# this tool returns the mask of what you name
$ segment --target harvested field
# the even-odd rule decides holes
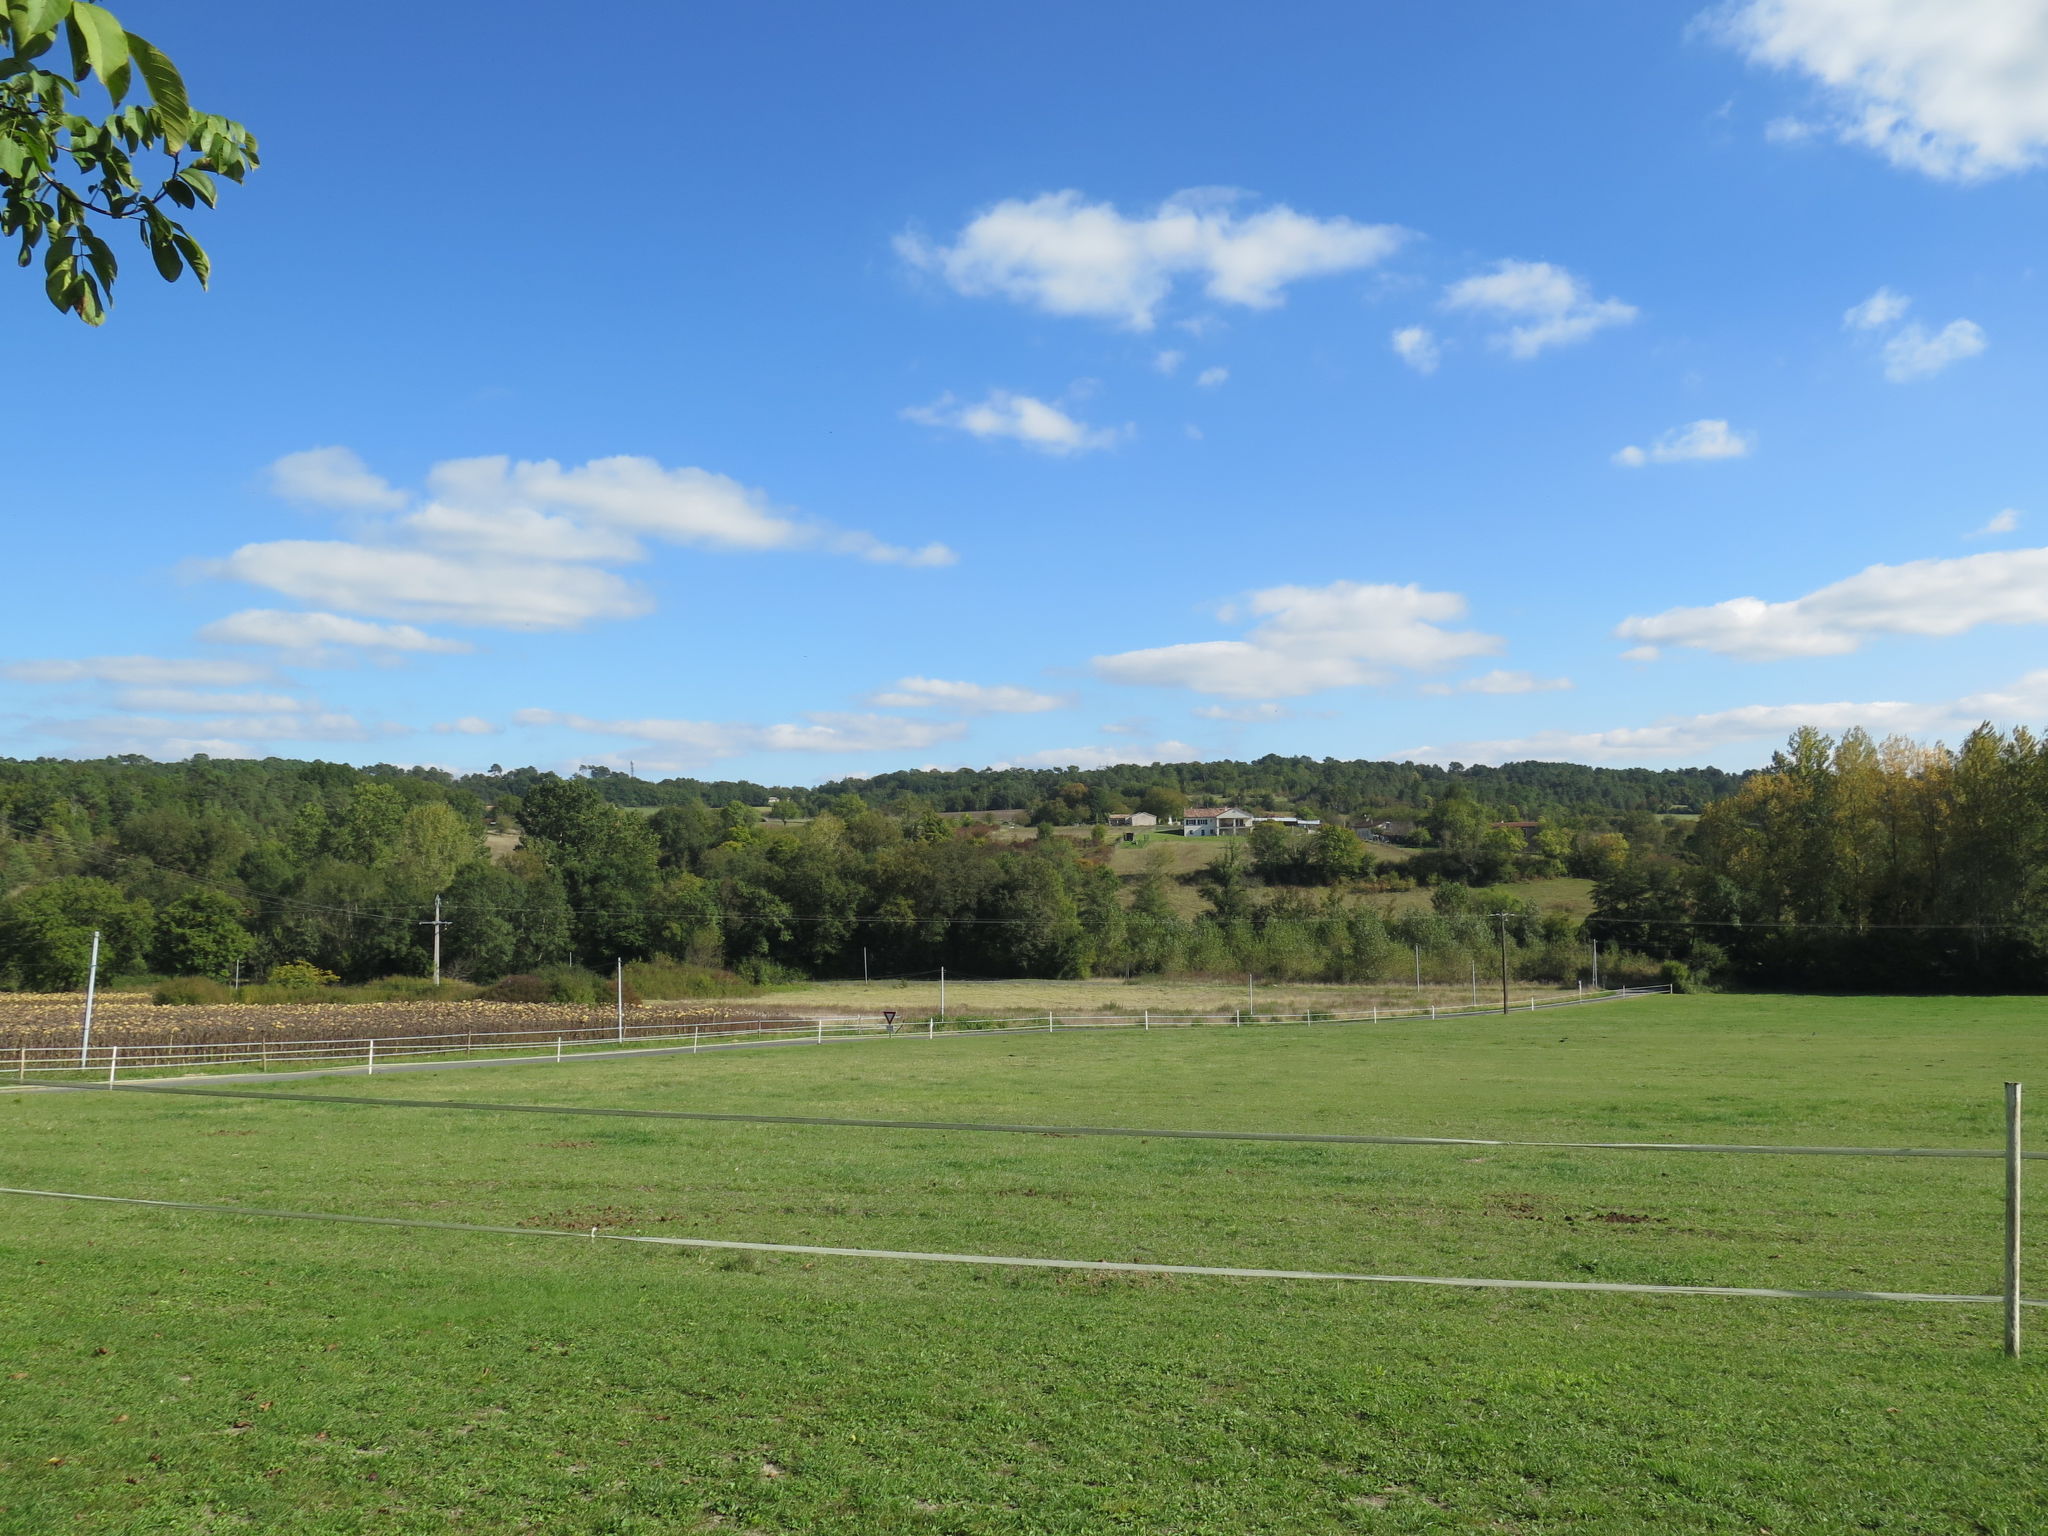
[[[248,1004],[161,1006],[135,994],[102,995],[95,1004],[93,1042],[97,1046],[204,1045],[266,1040],[277,1043],[370,1039],[396,1041],[453,1037],[584,1031],[611,1028],[616,1015],[611,1007],[466,1001],[347,1004]],[[38,1049],[78,1043],[82,1033],[83,994],[0,994],[0,1050]],[[797,1011],[787,1007],[764,1007],[749,1000],[738,1003],[655,1002],[628,1009],[626,1035],[669,1034],[679,1025],[714,1030],[733,1021],[792,1017]]]

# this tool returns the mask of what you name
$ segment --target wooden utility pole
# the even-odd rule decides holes
[[[1504,1015],[1510,1011],[1509,994],[1509,966],[1506,922],[1510,914],[1502,911],[1491,915],[1497,919],[1499,927],[1501,997],[1501,1010]]]

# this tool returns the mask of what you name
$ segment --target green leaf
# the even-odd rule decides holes
[[[128,35],[110,12],[88,0],[73,0],[70,12],[71,24],[82,38],[86,55],[92,71],[112,93],[115,74],[127,64],[131,53]]]
[[[167,237],[158,237],[152,234],[149,244],[153,260],[160,275],[165,281],[176,282],[182,274],[183,264],[172,240]]]
[[[210,261],[196,240],[180,228],[173,234],[172,239],[203,288],[209,287],[210,271]]]
[[[169,148],[175,152],[183,147],[190,130],[192,114],[182,76],[170,60],[147,40],[133,34],[124,34],[127,48],[144,80],[156,109],[158,123]]]
[[[217,207],[218,188],[210,175],[195,167],[186,167],[178,172],[175,179],[189,186],[209,208]]]
[[[68,9],[68,0],[10,0],[7,7],[17,43],[24,56],[31,57],[45,50],[54,39],[53,35]],[[31,44],[40,42],[41,46],[32,48]]]

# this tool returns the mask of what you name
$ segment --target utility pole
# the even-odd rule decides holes
[[[1414,985],[1419,993],[1422,985],[1420,954],[1421,948],[1418,943],[1414,948]]]
[[[617,1037],[620,1042],[625,1040],[624,1029],[625,1017],[623,995],[623,958],[618,956],[615,960],[615,989],[617,1028]]]
[[[1503,911],[1491,915],[1498,920],[1499,927],[1501,990],[1501,1010],[1504,1015],[1510,1011],[1509,996],[1509,969],[1506,925],[1509,915]]]
[[[101,940],[101,931],[96,929],[92,935],[88,980],[84,1009],[81,1045],[80,1068],[85,1067],[88,1063],[96,990],[96,979]]]
[[[939,1016],[943,1018],[946,1014],[946,969],[942,965],[939,969]]]
[[[442,899],[438,894],[434,899],[434,917],[430,920],[423,920],[420,925],[430,927],[432,931],[432,972],[434,984],[438,987],[441,982],[441,930],[449,924],[441,917]]]
[[[1599,990],[1600,984],[1599,959],[1599,941],[1597,937],[1591,939],[1592,951],[1592,985],[1595,991]]]
[[[1250,1014],[1255,1012],[1254,991],[1254,975],[1247,973],[1247,1005],[1246,1012]]]
[[[862,946],[863,968],[863,979],[864,985],[870,984],[869,965],[869,955],[867,947]]]

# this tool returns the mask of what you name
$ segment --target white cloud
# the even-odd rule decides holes
[[[1797,143],[1806,141],[1820,131],[1820,126],[1809,121],[1789,116],[1780,116],[1767,122],[1764,130],[1766,141],[1774,143]]]
[[[1426,685],[1422,691],[1441,694],[1456,692],[1492,695],[1512,695],[1570,690],[1575,686],[1569,678],[1541,678],[1528,671],[1496,669],[1464,680],[1454,685]]]
[[[1447,288],[1443,302],[1448,309],[1477,311],[1514,323],[1491,339],[1518,359],[1532,358],[1547,348],[1582,341],[1604,327],[1632,322],[1638,315],[1636,307],[1612,298],[1595,300],[1585,280],[1551,263],[1510,260],[1497,262],[1492,271],[1461,280]]]
[[[445,622],[528,631],[574,629],[596,618],[629,618],[649,611],[653,604],[646,594],[608,571],[573,563],[464,557],[422,550],[333,541],[286,540],[244,546],[216,565],[218,574],[297,598],[385,618]]]
[[[1944,179],[1977,180],[2031,169],[2048,153],[2048,10],[2034,0],[1750,0],[1720,11],[1715,28],[1757,63],[1801,72],[1822,86],[1834,110],[1834,127],[1840,140],[1876,149],[1895,165]]]
[[[971,404],[957,401],[949,393],[927,406],[905,408],[902,417],[925,425],[957,429],[981,439],[1010,439],[1047,454],[1061,456],[1111,447],[1130,429],[1092,428],[1056,406],[1032,397],[994,389],[984,401]]]
[[[2022,514],[2016,509],[2007,508],[1997,513],[1980,527],[1963,536],[1972,539],[2000,535],[2016,531],[2020,525]]]
[[[1686,646],[1753,661],[1852,653],[1873,635],[1952,636],[1985,624],[2014,625],[2048,624],[2048,547],[1990,552],[1964,557],[1873,565],[1855,575],[1789,601],[1771,602],[1744,596],[1707,606],[1675,608],[1649,617],[1630,617],[1616,629],[1617,636],[1650,644]]]
[[[1228,380],[1230,375],[1228,367],[1212,366],[1202,371],[1196,378],[1197,386],[1211,388],[1219,386]]]
[[[499,733],[501,728],[483,718],[471,715],[461,717],[453,721],[436,723],[432,728],[435,733],[442,734],[484,735]]]
[[[351,714],[312,709],[272,714],[226,715],[208,718],[175,720],[148,714],[117,714],[75,719],[53,719],[34,722],[37,732],[88,745],[103,753],[136,752],[155,757],[186,756],[196,751],[225,756],[246,756],[252,744],[300,741],[361,741],[374,733]]]
[[[177,685],[228,686],[264,681],[276,676],[272,668],[244,662],[190,658],[162,658],[146,656],[104,656],[78,659],[29,660],[0,665],[0,676],[23,682],[54,684],[78,682],[101,682],[133,686]]]
[[[1435,760],[1498,761],[1535,758],[1572,760],[1694,758],[1741,744],[1781,739],[1802,725],[1836,733],[1859,726],[1878,736],[1895,733],[1921,737],[1965,732],[1984,720],[2007,724],[2037,722],[2048,710],[2048,669],[2026,674],[2006,689],[1981,692],[1946,701],[1842,701],[1741,706],[1724,710],[1666,717],[1644,726],[1582,731],[1554,730],[1513,739],[1465,742],[1417,753]]]
[[[1201,761],[1202,755],[1198,749],[1186,742],[1170,739],[1154,743],[1150,748],[1140,748],[1091,745],[1047,748],[990,764],[990,768],[1058,768],[1099,769],[1122,764],[1142,764]]]
[[[1108,681],[1139,686],[1179,687],[1214,696],[1256,699],[1294,698],[1326,689],[1386,682],[1398,670],[1429,670],[1500,649],[1499,637],[1441,626],[1465,615],[1466,602],[1459,594],[1425,591],[1415,585],[1367,584],[1339,581],[1320,588],[1282,586],[1251,593],[1247,614],[1263,620],[1243,639],[1194,642],[1093,658],[1094,671]]]
[[[404,652],[467,653],[474,648],[465,642],[435,636],[410,625],[381,624],[322,612],[293,612],[271,609],[252,609],[235,613],[206,625],[198,633],[198,638],[214,643],[273,646],[288,650],[316,651],[333,645]]]
[[[671,468],[645,457],[613,456],[566,468],[555,460],[515,461],[503,455],[444,461],[430,469],[424,502],[353,541],[284,540],[246,545],[210,570],[309,602],[378,618],[437,621],[526,630],[572,629],[599,618],[631,618],[652,606],[646,594],[603,566],[644,559],[645,540],[731,551],[818,550],[878,563],[933,567],[956,559],[941,543],[912,548],[890,544],[865,531],[839,529],[774,506],[763,492],[696,467]],[[209,634],[236,643],[365,645],[400,650],[456,649],[411,629],[355,625],[331,614],[289,615],[261,610],[222,621]],[[392,504],[346,488],[362,465],[343,450],[325,449],[280,460],[272,478],[305,492],[310,481],[334,505],[353,493],[355,510]]]
[[[1433,333],[1424,326],[1417,325],[1396,329],[1391,335],[1391,346],[1401,360],[1416,371],[1425,375],[1435,372],[1441,360],[1441,348]]]
[[[186,714],[274,714],[301,710],[307,706],[291,695],[271,693],[236,693],[210,692],[171,687],[127,689],[116,696],[116,703],[121,709]]]
[[[347,511],[393,511],[405,506],[407,495],[370,471],[357,454],[346,447],[329,446],[286,454],[270,464],[268,477],[271,490],[284,499]]]
[[[1893,382],[1904,382],[1938,373],[1954,362],[1980,354],[1986,349],[1987,343],[1982,327],[1966,319],[1957,319],[1932,335],[1917,323],[1907,324],[1886,341],[1883,351],[1886,378]]]
[[[961,737],[968,727],[961,721],[914,721],[871,714],[809,713],[804,723],[758,724],[654,718],[607,720],[544,709],[521,709],[512,717],[519,725],[564,727],[594,734],[627,737],[671,750],[676,766],[713,761],[752,752],[853,752],[918,749]]]
[[[1729,423],[1722,419],[1702,419],[1680,428],[1675,428],[1661,435],[1646,449],[1634,446],[1625,447],[1613,455],[1613,462],[1630,467],[1640,467],[1648,463],[1666,463],[1728,459],[1747,456],[1753,448],[1753,439],[1730,430]]]
[[[922,677],[899,678],[893,690],[874,694],[868,702],[883,707],[908,708],[936,706],[971,713],[1037,713],[1066,707],[1073,701],[1068,697],[1035,691],[1014,685],[987,685]]]
[[[1183,276],[1199,282],[1208,299],[1260,310],[1281,304],[1286,286],[1306,278],[1370,267],[1387,258],[1408,235],[1392,225],[1360,225],[1346,218],[1316,219],[1278,204],[1244,216],[1233,210],[1239,195],[1210,189],[1177,194],[1148,214],[1128,218],[1109,203],[1085,203],[1077,190],[1000,202],[967,223],[951,246],[936,246],[915,233],[897,237],[896,249],[910,264],[939,276],[963,295],[999,295],[1055,314],[1104,318],[1141,331],[1153,328],[1158,310]]]
[[[1910,306],[1911,299],[1882,285],[1865,300],[1845,311],[1843,321],[1845,328],[1856,330],[1882,329],[1902,318]]]
[[[1168,349],[1158,352],[1154,360],[1154,366],[1160,373],[1170,376],[1176,372],[1186,356],[1182,351]]]
[[[1234,723],[1261,723],[1293,718],[1295,713],[1285,706],[1271,702],[1237,706],[1205,705],[1196,707],[1190,712],[1196,717]]]

